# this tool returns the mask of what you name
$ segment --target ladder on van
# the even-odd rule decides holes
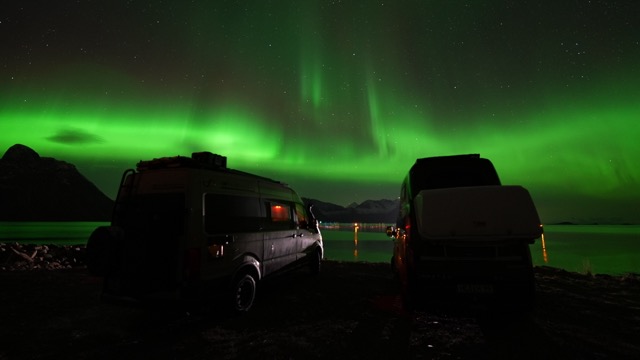
[[[135,179],[133,178],[135,175],[135,169],[128,169],[124,171],[120,182],[118,191],[112,213],[112,223],[116,216],[116,215],[120,209],[124,202],[123,198],[130,198],[131,195],[135,186]],[[131,174],[132,178],[129,184],[125,185],[125,182],[129,174]],[[127,196],[120,196],[124,194]]]

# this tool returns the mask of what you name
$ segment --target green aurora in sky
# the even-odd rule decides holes
[[[109,196],[114,198],[121,172],[143,159],[209,151],[227,156],[230,167],[271,177],[291,184],[302,196],[345,205],[365,200],[398,197],[400,182],[417,157],[477,152],[493,161],[504,184],[521,184],[530,190],[543,220],[640,222],[640,37],[633,27],[633,14],[640,10],[635,2],[505,2],[419,1],[390,4],[371,1],[349,2],[222,2],[188,6],[176,1],[157,8],[147,4],[99,5],[89,2],[16,6],[0,16],[3,48],[0,64],[0,151],[20,142],[42,155],[71,162]]]

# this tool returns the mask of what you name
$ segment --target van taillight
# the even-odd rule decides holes
[[[183,266],[184,276],[185,280],[196,280],[200,278],[201,258],[201,253],[200,248],[190,248],[185,251]]]

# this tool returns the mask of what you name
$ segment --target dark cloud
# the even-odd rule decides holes
[[[83,130],[75,129],[62,129],[52,136],[45,138],[52,142],[71,145],[79,144],[96,143],[103,143],[104,139],[98,135],[92,134]]]

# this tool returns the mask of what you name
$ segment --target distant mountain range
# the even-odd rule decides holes
[[[103,193],[77,170],[75,166],[66,162],[47,157],[40,157],[38,153],[24,145],[17,144],[10,147],[0,160],[0,221],[109,221],[114,202]]]
[[[327,222],[354,223],[354,222],[369,223],[395,223],[398,215],[399,207],[399,200],[367,200],[359,204],[352,204],[346,207],[313,199],[303,198],[306,205],[313,204],[312,210],[318,221]]]
[[[82,175],[73,164],[47,157],[42,157],[34,150],[24,145],[17,144],[10,147],[0,160],[0,221],[109,221],[114,203],[91,182]],[[332,222],[395,223],[398,211],[398,200],[367,200],[360,204],[352,204],[346,207],[313,199],[303,198],[305,204],[313,204],[313,212],[317,219],[323,222]]]

